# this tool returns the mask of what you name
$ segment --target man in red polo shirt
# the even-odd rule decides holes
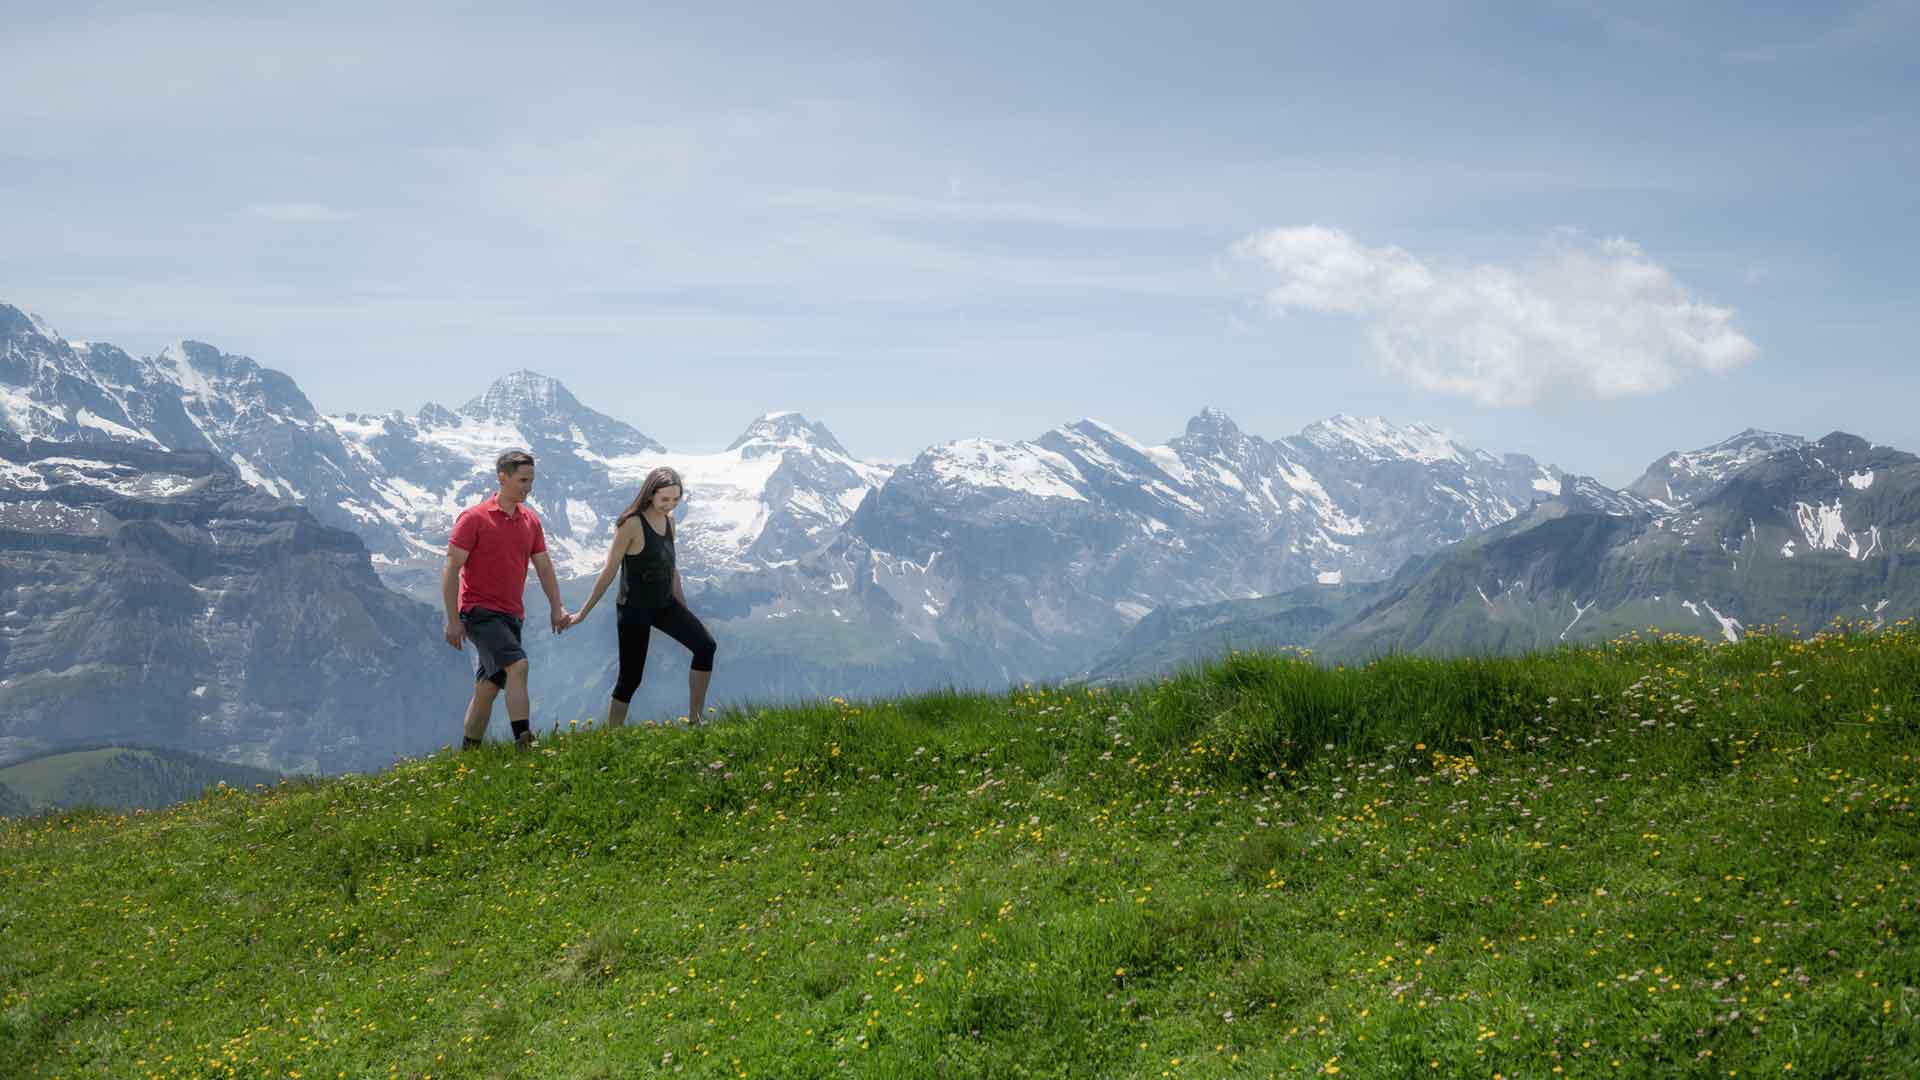
[[[556,634],[564,628],[566,615],[538,516],[524,504],[534,483],[534,462],[529,452],[515,450],[497,458],[498,492],[486,500],[463,511],[452,530],[442,584],[446,614],[445,640],[458,651],[465,640],[472,640],[480,659],[474,689],[465,717],[463,749],[482,745],[497,692],[505,689],[510,726],[518,748],[532,748],[527,658],[521,643],[523,594],[530,561],[551,607],[550,624]]]

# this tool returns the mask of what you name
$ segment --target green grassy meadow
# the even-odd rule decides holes
[[[128,809],[161,807],[196,796],[219,783],[245,785],[278,781],[280,774],[271,770],[229,763],[182,751],[121,747],[106,747],[49,754],[0,768],[0,788],[16,797],[13,810],[0,805],[0,811],[24,815],[36,809],[51,810],[81,806]]]
[[[223,792],[156,814],[46,816],[0,826],[0,1076],[11,1077],[1349,1077],[1920,1076],[1920,898],[1913,867],[1920,858],[1920,631],[1903,624],[1799,639],[1766,632],[1735,646],[1658,635],[1520,658],[1442,661],[1402,658],[1331,670],[1298,658],[1238,654],[1181,676],[1113,691],[1046,688],[735,712],[706,727],[555,731],[530,755],[499,748],[407,762],[380,774]]]
[[[82,774],[124,753],[120,747],[94,749],[50,756],[0,768],[0,780],[31,803],[43,804],[52,802],[60,797],[72,777]]]

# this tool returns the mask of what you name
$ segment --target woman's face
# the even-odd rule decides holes
[[[651,498],[652,509],[658,512],[670,514],[677,506],[681,498],[681,488],[677,485],[667,485],[656,490]]]

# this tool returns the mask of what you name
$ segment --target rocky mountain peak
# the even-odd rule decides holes
[[[1102,442],[1117,443],[1130,446],[1138,445],[1131,437],[1105,422],[1093,417],[1085,417],[1066,426],[1063,430],[1076,433]],[[1225,420],[1226,424],[1231,428],[1232,420]]]
[[[59,335],[39,318],[10,305],[0,303],[0,340],[37,335],[58,339]]]
[[[1598,513],[1614,516],[1652,515],[1656,508],[1645,499],[1631,492],[1612,490],[1592,477],[1563,473],[1558,498],[1570,513]]]
[[[515,422],[527,416],[546,417],[568,414],[580,408],[580,404],[558,380],[527,369],[522,369],[496,379],[485,392],[469,401],[458,410],[463,414],[476,418]]]
[[[1211,407],[1205,407],[1187,423],[1185,433],[1188,439],[1212,441],[1227,444],[1239,441],[1242,436],[1241,430],[1225,412]]]
[[[187,370],[212,375],[226,374],[226,367],[235,366],[243,373],[247,367],[257,366],[252,361],[242,357],[225,357],[219,349],[205,343],[187,339],[182,339],[166,346],[154,359],[163,366],[169,366],[184,374]],[[238,361],[233,366],[223,362],[227,360]]]
[[[258,410],[311,422],[319,416],[293,379],[280,371],[264,367],[248,356],[227,353],[212,345],[186,338],[169,345],[153,359],[165,378],[177,385],[184,399],[195,403],[194,407],[217,414],[248,414]]]
[[[1686,452],[1671,452],[1653,463],[1627,490],[1637,495],[1673,506],[1690,503],[1716,490],[1739,470],[1782,451],[1797,450],[1810,444],[1800,436],[1749,428],[1736,435],[1706,447]]]
[[[1188,421],[1183,435],[1171,441],[1170,445],[1183,455],[1192,454],[1202,458],[1220,457],[1230,460],[1238,460],[1243,456],[1247,445],[1247,438],[1239,427],[1225,412],[1208,406]]]
[[[1324,451],[1338,455],[1356,455],[1373,460],[1409,459],[1429,464],[1445,461],[1464,461],[1466,457],[1462,447],[1440,429],[1423,422],[1402,426],[1381,417],[1355,417],[1344,414],[1336,415],[1308,426],[1300,435],[1304,441]]]
[[[824,424],[809,421],[803,414],[793,411],[774,411],[758,416],[726,449],[730,451],[745,448],[750,455],[787,449],[816,448],[851,457]]]
[[[1853,477],[1854,487],[1860,487],[1873,470],[1899,468],[1911,464],[1920,459],[1907,452],[1872,443],[1866,439],[1846,432],[1834,431],[1804,449],[1805,456],[1834,473]]]
[[[459,420],[458,414],[444,406],[433,402],[428,402],[419,409],[414,418],[415,422],[422,427],[433,428],[455,426]]]
[[[1835,431],[1820,439],[1817,444],[1821,450],[1846,455],[1865,454],[1874,448],[1866,439],[1845,432]]]
[[[514,427],[530,442],[583,443],[603,454],[621,454],[663,449],[659,444],[625,423],[617,421],[581,403],[559,380],[524,368],[495,380],[483,394],[469,401],[458,410],[460,417]],[[422,423],[427,423],[427,409],[422,409]]]

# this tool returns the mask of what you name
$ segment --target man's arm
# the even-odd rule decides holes
[[[464,626],[459,620],[457,607],[460,571],[471,553],[466,549],[450,544],[442,576],[442,589],[443,605],[446,617],[444,636],[449,645],[457,650],[462,647],[465,635]]]
[[[566,612],[563,605],[558,583],[549,555],[544,550],[533,554],[532,560],[538,579],[550,605],[550,626],[556,633],[565,628]]]

